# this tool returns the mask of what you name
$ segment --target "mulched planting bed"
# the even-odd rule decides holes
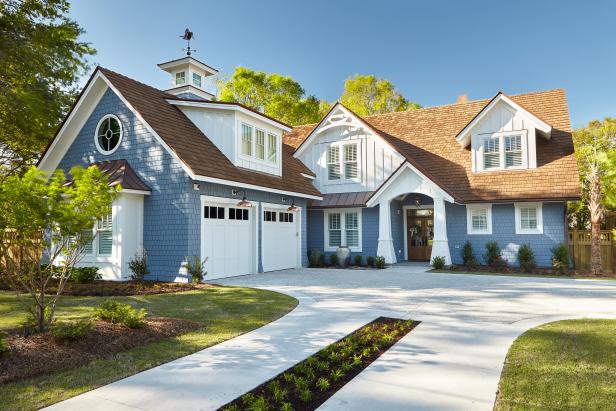
[[[0,384],[7,383],[84,365],[95,359],[107,358],[121,352],[165,338],[179,335],[202,328],[204,324],[182,319],[159,317],[146,318],[144,327],[135,329],[129,329],[121,325],[98,321],[83,339],[74,342],[66,343],[57,342],[49,332],[26,337],[16,336],[11,336],[6,339],[11,351],[0,355]]]
[[[167,293],[171,293],[216,287],[215,285],[200,283],[202,284],[149,281],[126,281],[122,282],[97,280],[92,283],[86,284],[82,284],[71,282],[67,283],[63,291],[63,295],[78,296],[122,296],[147,295]],[[57,290],[57,283],[52,280],[47,289],[47,294],[55,294]],[[10,290],[7,285],[0,286],[0,289]]]
[[[328,399],[415,327],[420,322],[383,317],[380,317],[329,346],[219,409],[224,411],[247,410],[315,410]]]
[[[471,273],[475,272],[480,273],[515,274],[513,275],[537,275],[556,276],[566,278],[616,278],[616,273],[602,273],[599,275],[595,275],[591,273],[574,270],[571,271],[567,274],[560,274],[549,268],[535,268],[532,273],[528,273],[519,268],[520,267],[509,266],[497,272],[493,267],[484,265],[479,265],[471,269],[461,265],[457,265],[453,264],[449,268],[436,271],[442,271],[467,272]]]

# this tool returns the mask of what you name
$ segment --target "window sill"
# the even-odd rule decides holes
[[[492,232],[490,231],[467,231],[467,235],[492,235]]]
[[[362,248],[360,247],[348,247],[351,251],[352,252],[358,253],[362,252]],[[338,248],[339,247],[326,247],[325,246],[324,251],[329,252],[336,252]]]
[[[543,234],[543,230],[539,229],[532,230],[528,230],[516,229],[516,234],[519,235],[539,235]]]

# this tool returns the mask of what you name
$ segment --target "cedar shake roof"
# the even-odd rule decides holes
[[[341,193],[323,194],[323,201],[315,200],[310,200],[307,207],[315,209],[326,208],[365,207],[367,200],[373,195],[374,191],[369,191],[367,192],[355,192]]]
[[[107,176],[108,180],[109,186],[121,185],[122,189],[127,189],[152,192],[151,191],[150,187],[145,184],[137,175],[130,165],[127,160],[122,159],[120,160],[116,160],[94,163],[93,165],[97,166],[102,173]]]
[[[565,200],[580,198],[578,170],[575,158],[566,98],[564,89],[508,96],[515,102],[553,127],[550,141],[537,136],[537,169],[496,171],[475,173],[471,171],[471,148],[461,148],[456,139],[457,135],[491,100],[484,100],[363,117],[364,121],[372,127],[410,163],[415,166],[436,184],[452,195],[457,202],[465,203],[478,202],[505,202],[525,200]],[[296,126],[292,132],[285,135],[285,143],[297,148],[317,125]]]
[[[292,156],[293,148],[283,144],[282,156],[282,177],[266,174],[237,167],[205,136],[197,126],[184,115],[180,109],[168,103],[167,99],[178,100],[176,96],[154,88],[99,66],[96,70],[101,72],[133,107],[171,149],[192,171],[196,175],[265,187],[315,196],[322,196],[310,180],[300,174],[315,175],[302,162]]]

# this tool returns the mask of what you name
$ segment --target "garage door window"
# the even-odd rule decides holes
[[[279,220],[280,222],[291,223],[293,222],[293,213],[281,212],[279,214]]]
[[[269,222],[275,222],[277,221],[276,216],[277,213],[273,211],[264,211],[264,221]]]
[[[248,221],[249,219],[249,214],[247,209],[235,208],[229,208],[229,219],[232,220],[239,220]]]
[[[204,206],[204,218],[209,219],[224,219],[225,217],[225,208],[223,207],[208,206]]]

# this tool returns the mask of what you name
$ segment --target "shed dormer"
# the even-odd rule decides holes
[[[205,90],[205,78],[217,74],[217,70],[190,56],[159,64],[158,67],[170,74],[172,87],[166,91],[179,97],[185,98],[200,99],[208,101],[212,100],[215,95]]]

